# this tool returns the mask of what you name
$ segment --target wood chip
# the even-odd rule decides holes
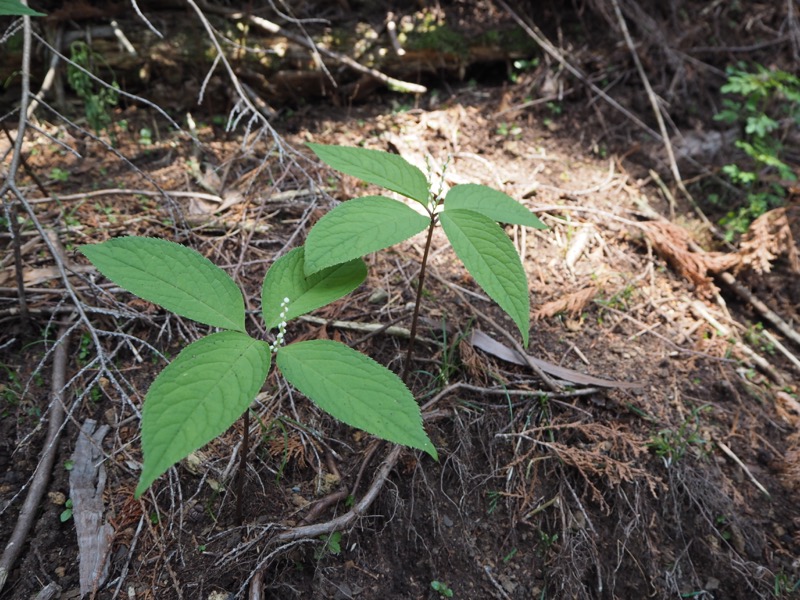
[[[72,458],[73,468],[70,474],[70,496],[73,506],[73,517],[78,538],[80,586],[82,596],[96,591],[108,577],[110,549],[114,531],[110,524],[104,522],[104,509],[102,497],[106,482],[106,472],[103,464],[102,441],[109,429],[106,424],[95,429],[97,424],[93,419],[87,419],[82,426]]]

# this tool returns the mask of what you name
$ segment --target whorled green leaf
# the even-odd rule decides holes
[[[166,240],[132,236],[112,239],[102,243],[81,246],[80,251],[110,280],[140,297],[184,317],[212,326],[245,332],[245,311],[242,293],[233,280],[221,269],[194,250]]]
[[[402,202],[381,196],[367,196],[342,203],[322,217],[309,232],[305,245],[305,274],[310,275],[330,266],[343,263],[390,246],[405,240],[425,229],[430,223],[430,219],[416,212]]]
[[[144,457],[143,469],[135,493],[137,498],[162,474],[174,464],[221,434],[235,422],[249,406],[265,381],[270,365],[270,352],[268,344],[235,331],[224,331],[207,336],[189,345],[159,375],[152,384],[145,399],[142,415],[142,445]]]
[[[343,344],[328,340],[312,340],[292,344],[279,349],[276,356],[276,363],[287,380],[321,408],[342,422],[365,431],[386,440],[422,450],[438,460],[437,452],[424,430],[419,408],[411,393],[397,375],[375,361]]]
[[[440,215],[440,222],[456,254],[476,281],[484,290],[511,318],[517,325],[524,341],[524,346],[528,344],[530,320],[530,303],[526,276],[519,257],[512,243],[501,227],[491,219],[479,213],[469,210],[454,210],[444,210]]]
[[[398,155],[375,150],[352,147],[308,143],[311,150],[325,163],[337,170],[370,183],[376,184],[427,205],[429,198],[428,183],[423,172]]]
[[[24,15],[33,16],[46,16],[46,14],[34,10],[23,4],[17,0],[0,0],[0,16],[20,16]]]
[[[356,289],[366,279],[367,269],[365,263],[360,258],[324,269],[307,277],[304,272],[305,250],[302,246],[294,249],[276,261],[268,271],[262,286],[262,310],[267,329],[276,327],[282,320],[287,321],[326,305]],[[290,299],[284,318],[279,317],[282,310],[281,305],[285,298]]]
[[[487,186],[475,184],[462,184],[451,188],[446,197],[444,203],[444,210],[462,209],[475,211],[495,221],[521,225],[539,229],[547,229],[547,227],[537,216],[524,206],[509,196]]]

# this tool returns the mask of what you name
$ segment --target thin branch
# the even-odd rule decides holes
[[[53,357],[53,375],[51,385],[51,405],[47,436],[35,474],[13,532],[7,543],[3,554],[0,558],[0,592],[3,588],[12,568],[22,549],[35,518],[42,497],[48,485],[57,450],[65,414],[63,397],[65,385],[69,340],[66,326],[62,326]]]
[[[275,539],[276,542],[286,542],[306,538],[314,538],[334,532],[347,529],[356,519],[367,511],[377,497],[390,473],[404,448],[398,445],[394,445],[381,466],[369,489],[365,494],[351,510],[341,516],[326,522],[300,527],[296,527],[277,535]]]
[[[392,90],[406,93],[423,94],[429,90],[421,85],[396,79],[374,69],[361,64],[350,57],[318,46],[314,42],[296,34],[264,18],[252,15],[245,16],[243,13],[209,5],[205,2],[201,2],[205,9],[232,18],[245,18],[253,24],[273,34],[283,36],[307,48],[313,52],[317,52],[342,64],[356,71],[369,76],[383,83]],[[191,5],[196,6],[192,0],[188,0]]]
[[[568,61],[564,56],[547,38],[535,24],[530,24],[524,20],[503,0],[495,0],[499,5],[504,8],[528,35],[548,54],[574,76],[586,85],[614,108],[623,114],[635,124],[656,139],[662,139],[659,134],[591,81],[586,75]]]
[[[659,128],[660,137],[666,151],[671,172],[677,186],[684,195],[691,203],[697,214],[709,230],[721,239],[725,239],[719,230],[707,217],[686,188],[679,170],[670,138],[666,128],[660,105],[647,76],[636,49],[620,7],[618,0],[611,0],[614,10],[627,45],[641,80],[646,92]]]
[[[741,298],[748,302],[767,320],[771,323],[784,335],[800,347],[800,334],[796,331],[783,319],[778,314],[773,311],[749,290],[735,279],[731,274],[727,272],[719,273],[719,278],[733,291]]]

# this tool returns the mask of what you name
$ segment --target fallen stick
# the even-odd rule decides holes
[[[40,502],[48,485],[64,420],[64,408],[63,395],[66,378],[66,370],[68,350],[67,326],[61,326],[53,357],[53,375],[51,389],[50,417],[47,436],[37,468],[24,503],[22,507],[14,530],[7,543],[0,561],[0,591],[2,591],[12,568],[21,551],[33,523]]]
[[[742,469],[751,481],[767,498],[771,498],[770,494],[767,490],[754,476],[750,470],[726,444],[720,441],[716,441],[717,446]]]
[[[794,330],[776,313],[768,307],[743,285],[739,282],[729,272],[723,272],[719,274],[719,278],[743,299],[750,303],[761,315],[778,329],[784,335],[800,347],[800,334]]]
[[[270,33],[283,36],[292,41],[305,47],[315,53],[323,55],[358,72],[369,76],[379,81],[392,90],[404,93],[422,94],[428,91],[426,87],[422,85],[396,79],[385,74],[373,68],[364,65],[346,55],[319,46],[309,39],[286,29],[277,24],[262,17],[209,4],[204,0],[200,0],[199,4],[204,10],[225,16],[226,18],[247,20],[252,24]]]
[[[764,337],[782,353],[793,365],[797,371],[800,371],[800,360],[794,355],[771,333],[767,330],[763,330]]]

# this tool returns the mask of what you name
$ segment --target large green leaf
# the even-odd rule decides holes
[[[0,0],[0,16],[7,16],[5,15],[18,16],[24,15],[33,16],[46,16],[46,14],[34,10],[26,6],[17,0]]]
[[[287,321],[326,305],[356,289],[366,278],[367,271],[365,263],[360,258],[324,269],[307,277],[304,273],[304,247],[296,248],[277,260],[268,271],[262,286],[262,311],[267,328],[276,327],[282,320]],[[281,305],[286,297],[290,300],[283,320],[280,316],[282,309]]]
[[[538,217],[524,206],[506,194],[486,186],[475,184],[465,184],[452,187],[445,198],[444,206],[445,210],[462,209],[475,211],[495,221],[532,227],[538,229],[547,229],[546,225],[540,221]]]
[[[80,251],[110,280],[140,297],[187,318],[212,326],[245,332],[245,314],[244,301],[240,290],[233,280],[221,269],[194,250],[166,240],[142,237],[121,237],[97,244],[80,246]]]
[[[279,349],[276,356],[276,363],[287,380],[321,408],[343,422],[389,441],[420,449],[438,460],[438,455],[423,428],[419,408],[411,393],[396,374],[368,357],[340,343],[328,340],[312,340],[292,344]]]
[[[270,352],[268,344],[235,331],[226,331],[210,335],[187,346],[172,363],[167,366],[153,382],[146,397],[142,413],[142,443],[144,458],[143,470],[135,494],[137,498],[151,485],[153,481],[175,463],[221,434],[233,424],[249,406],[265,381],[270,365]]]
[[[456,254],[477,282],[491,298],[495,300],[519,327],[525,346],[528,344],[530,317],[530,302],[525,273],[518,255],[513,245],[501,227],[491,219],[473,210],[444,210],[440,215],[441,224]]]
[[[322,217],[309,232],[305,246],[305,274],[310,275],[330,266],[346,262],[372,252],[380,250],[405,240],[425,229],[430,223],[430,219],[418,213],[402,202],[381,196],[367,196],[342,203]]]
[[[311,150],[324,162],[335,169],[364,181],[381,186],[427,205],[429,198],[428,183],[423,172],[398,155],[375,150],[361,148],[308,143]]]

